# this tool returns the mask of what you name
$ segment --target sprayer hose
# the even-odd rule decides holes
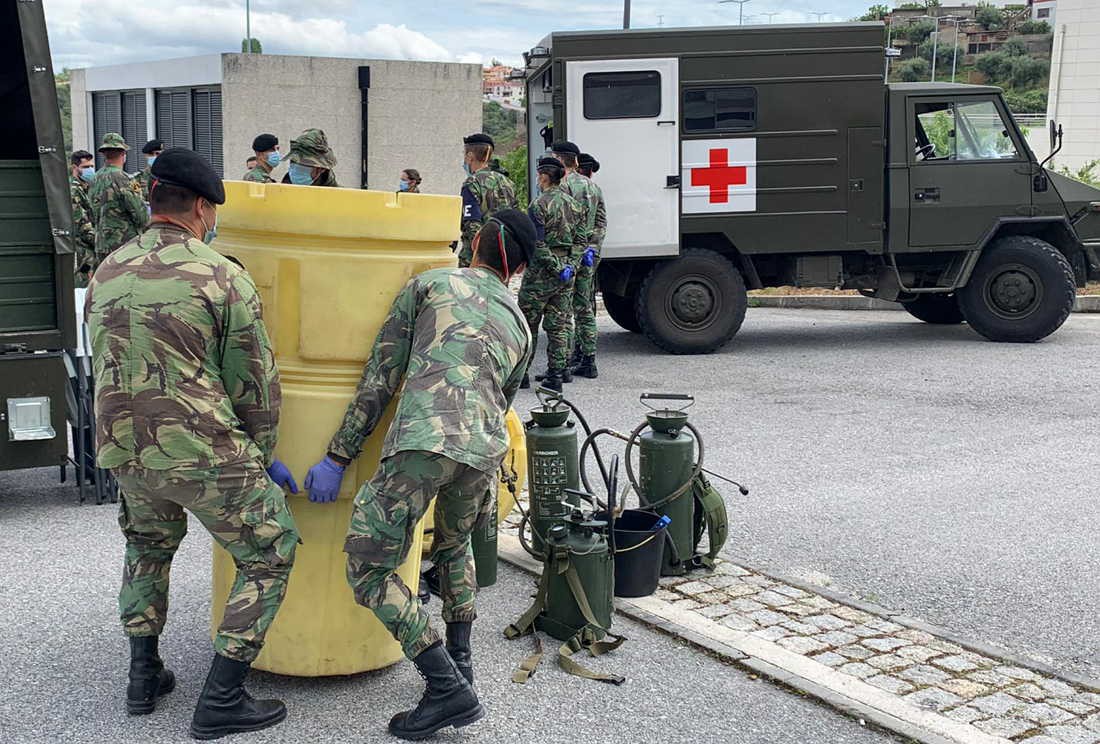
[[[703,440],[697,429],[690,422],[685,422],[685,428],[691,432],[698,444],[699,453],[691,474],[684,483],[667,496],[659,501],[641,504],[645,508],[653,510],[663,506],[676,500],[690,489],[693,482],[702,472],[705,450]],[[632,463],[631,452],[643,431],[651,425],[645,420],[633,430],[627,443],[625,455],[627,474],[631,484],[639,496],[640,503],[643,492],[637,479]]]

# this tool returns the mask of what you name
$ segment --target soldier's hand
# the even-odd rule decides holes
[[[327,456],[309,469],[305,481],[305,487],[309,493],[309,501],[317,503],[326,503],[335,501],[342,483],[345,467]]]
[[[284,489],[288,488],[293,495],[299,493],[299,488],[291,472],[287,466],[279,460],[275,460],[270,467],[266,469],[269,476],[277,485]]]
[[[568,282],[572,280],[575,274],[575,270],[572,264],[566,264],[559,273],[559,279],[563,282]]]
[[[586,267],[590,267],[594,266],[596,256],[595,247],[589,246],[585,251],[582,257],[582,264]]]

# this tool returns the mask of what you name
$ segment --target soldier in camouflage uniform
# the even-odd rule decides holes
[[[274,458],[280,400],[279,380],[256,289],[247,273],[208,247],[202,239],[216,222],[216,205],[224,202],[223,184],[210,165],[193,151],[177,148],[164,151],[152,168],[152,225],[100,263],[89,287],[86,302],[96,383],[95,404],[99,466],[111,469],[122,492],[119,523],[127,542],[119,603],[121,619],[132,649],[127,704],[131,714],[152,713],[158,698],[174,689],[174,677],[159,660],[158,639],[167,618],[170,563],[187,529],[189,511],[233,557],[238,569],[214,643],[216,653],[192,721],[192,735],[204,739],[271,726],[286,717],[286,707],[279,701],[255,701],[244,691],[244,679],[283,600],[299,536],[282,488],[298,490],[287,468]]]
[[[93,217],[96,228],[95,251],[93,269],[122,244],[137,236],[148,220],[148,211],[140,195],[140,189],[122,169],[125,163],[128,147],[121,135],[112,132],[105,135],[99,149],[105,160],[105,165],[97,173],[89,191]]]
[[[284,183],[330,187],[339,187],[332,169],[336,166],[337,160],[327,141],[324,131],[316,128],[304,130],[297,139],[291,140],[290,150],[287,157],[290,163],[288,172],[281,181]]]
[[[515,209],[517,205],[514,186],[505,173],[491,167],[492,154],[494,143],[489,134],[477,133],[464,138],[464,168],[468,175],[462,186],[463,213],[461,220],[462,247],[458,257],[459,267],[470,266],[473,238],[494,213],[503,209]]]
[[[272,171],[281,161],[281,154],[279,150],[279,139],[274,135],[265,133],[256,136],[253,141],[252,146],[255,156],[255,165],[243,176],[242,180],[261,183],[275,183],[274,179],[269,175]]]
[[[577,159],[577,169],[566,176],[566,181],[584,179],[586,194],[594,219],[588,245],[579,268],[574,293],[573,306],[575,323],[573,358],[570,365],[574,375],[594,379],[598,376],[595,358],[597,342],[595,311],[595,289],[600,253],[606,233],[607,221],[605,201],[600,188],[592,179],[592,175],[599,169],[599,163],[594,157],[582,152]]]
[[[95,248],[95,230],[88,193],[89,186],[94,177],[94,156],[85,150],[78,150],[71,154],[70,183],[71,204],[74,229],[74,270],[76,287],[86,287],[94,266]]]
[[[519,304],[529,324],[532,337],[536,338],[540,322],[547,332],[548,370],[539,377],[547,388],[559,390],[567,372],[572,335],[572,298],[576,269],[581,257],[577,250],[577,234],[582,228],[583,215],[579,203],[563,191],[561,184],[566,172],[560,162],[551,157],[543,157],[537,162],[539,196],[530,206],[528,212],[536,229],[537,239],[534,259],[523,278],[518,298]],[[526,388],[529,384],[526,374],[522,385]]]
[[[141,151],[146,160],[146,164],[144,168],[132,177],[133,182],[140,190],[140,194],[143,201],[149,202],[150,170],[156,159],[164,149],[162,141],[157,139],[146,142]]]
[[[531,337],[506,282],[524,267],[534,250],[534,228],[522,211],[504,210],[491,219],[475,239],[472,267],[430,270],[412,278],[397,298],[378,335],[354,397],[324,459],[311,469],[305,483],[314,502],[335,500],[347,464],[357,457],[400,385],[404,385],[375,476],[358,491],[345,546],[348,555],[347,576],[357,602],[370,609],[400,643],[428,684],[418,707],[393,717],[388,730],[397,737],[421,739],[448,725],[463,726],[485,715],[470,684],[473,678],[470,644],[476,589],[470,537],[475,525],[492,510],[496,475],[509,446],[504,416],[518,389],[531,352]],[[417,525],[434,497],[436,501],[432,560],[440,569],[443,615],[447,627],[445,648],[417,597],[395,572],[407,557]]]

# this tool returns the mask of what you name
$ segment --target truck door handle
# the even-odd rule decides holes
[[[680,188],[681,182],[681,177],[678,175],[670,175],[666,177],[666,189],[676,189]]]
[[[937,187],[928,187],[930,188],[919,189],[914,192],[914,200],[919,202],[932,201],[940,201],[940,189]]]

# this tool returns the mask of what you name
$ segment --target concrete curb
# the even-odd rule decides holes
[[[653,597],[615,600],[617,611],[637,621],[685,640],[735,664],[813,697],[845,713],[925,744],[1007,744],[1009,740],[984,733],[975,727],[911,705],[894,695],[771,642],[727,627]],[[500,533],[498,548],[500,558],[512,565],[534,574],[541,572],[541,564],[526,553],[514,535]]]
[[[900,303],[865,297],[861,295],[750,295],[748,299],[748,307],[787,309],[852,310],[904,310]],[[1072,312],[1081,313],[1100,313],[1100,295],[1078,295]]]

